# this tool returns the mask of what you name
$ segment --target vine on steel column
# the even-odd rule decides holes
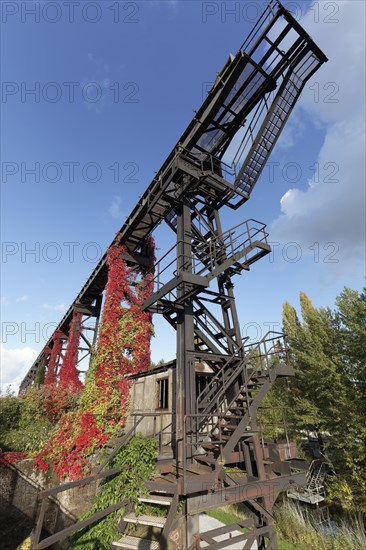
[[[36,466],[46,471],[51,465],[61,479],[67,476],[75,480],[91,470],[88,458],[112,436],[119,432],[124,423],[128,411],[129,391],[131,382],[126,375],[147,370],[150,366],[150,342],[153,331],[151,314],[142,311],[143,301],[153,292],[154,280],[153,266],[155,261],[153,241],[150,237],[146,243],[149,251],[149,265],[145,268],[139,267],[128,267],[122,256],[127,252],[122,245],[115,244],[107,251],[108,279],[105,292],[105,300],[98,344],[92,365],[87,374],[78,410],[65,414],[44,449],[36,458]],[[70,355],[75,350],[71,347]]]
[[[65,337],[64,333],[60,330],[56,330],[53,335],[53,347],[52,347],[49,361],[45,378],[45,385],[55,384],[57,381],[57,368],[60,361],[62,357],[62,341]]]
[[[81,331],[82,313],[78,312],[74,310],[72,320],[70,326],[67,348],[66,350],[64,359],[59,372],[59,384],[62,386],[68,387],[78,391],[82,388],[83,384],[79,379],[79,374],[77,369],[78,353]]]

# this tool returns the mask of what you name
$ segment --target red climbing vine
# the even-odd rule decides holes
[[[107,253],[108,279],[105,291],[105,299],[97,349],[90,368],[86,376],[85,387],[82,393],[78,410],[64,415],[53,435],[36,459],[36,466],[45,471],[51,465],[60,478],[69,477],[75,480],[90,470],[89,457],[123,426],[128,411],[130,382],[126,375],[148,369],[150,365],[150,340],[153,333],[152,318],[150,313],[141,311],[143,302],[153,292],[154,280],[153,266],[155,260],[153,239],[149,238],[144,244],[149,251],[149,266],[128,267],[123,257],[127,250],[121,245],[115,244],[110,247]],[[68,352],[60,375],[60,381],[72,379],[75,373],[68,365]],[[75,359],[76,336],[71,347],[69,340],[70,358]],[[75,315],[74,320],[76,326],[78,322]],[[116,243],[121,239],[118,234]]]
[[[2,452],[0,449],[0,464],[6,464],[4,465],[12,464],[15,462],[20,461],[26,458],[27,458],[27,453],[23,452],[13,452],[15,451]]]
[[[64,359],[59,372],[59,382],[60,386],[68,387],[78,391],[82,388],[82,384],[79,379],[79,375],[76,366],[78,358],[78,352],[81,330],[82,313],[78,312],[74,310],[72,320],[70,325],[67,349],[66,350]]]
[[[61,359],[62,345],[62,340],[66,337],[61,330],[56,330],[53,335],[53,347],[52,347],[49,361],[45,378],[45,385],[55,384],[57,380],[57,370],[58,364]]]

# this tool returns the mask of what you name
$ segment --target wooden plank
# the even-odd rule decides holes
[[[31,538],[32,538],[32,543],[34,544],[38,544],[41,535],[46,507],[47,502],[45,496],[42,501],[42,502],[37,522],[35,531]]]

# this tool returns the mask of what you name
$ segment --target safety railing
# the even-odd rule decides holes
[[[250,356],[249,359],[248,367],[258,371],[268,372],[272,368],[274,364],[279,362],[289,364],[289,351],[285,336],[283,333],[275,331],[269,331],[263,338],[262,340],[252,344],[246,344],[244,347],[244,351],[255,350],[255,354]]]
[[[219,175],[228,182],[235,180],[236,175],[235,168],[232,164],[228,164],[216,156],[205,151],[195,153],[180,146],[176,150],[176,155],[183,160],[197,167],[202,172],[210,172]]]
[[[181,271],[187,271],[203,277],[209,275],[225,260],[229,258],[237,259],[242,258],[245,263],[256,242],[267,244],[268,234],[266,230],[266,225],[254,219],[250,219],[219,235],[215,235],[203,241],[192,235],[189,240],[179,240],[158,260],[147,274],[147,280],[149,274],[153,274],[154,291],[157,292],[174,277],[178,276]],[[179,253],[179,249],[185,245],[191,247],[192,252],[188,255]]]
[[[202,301],[197,297],[195,297],[194,304],[194,323],[195,329],[199,329],[206,334],[210,340],[223,349],[225,353],[229,353],[228,346],[237,353],[239,352],[243,345],[250,337],[246,337],[240,340],[236,341],[236,336],[228,334],[225,328],[212,314],[209,310],[207,310]]]
[[[242,369],[245,362],[245,357],[240,353],[244,351],[245,340],[239,349],[234,352],[226,361],[215,376],[210,381],[197,396],[196,401],[198,411],[204,405],[210,404],[211,398],[215,397],[215,401],[218,407],[217,411],[220,410],[220,400],[221,394],[225,392],[230,383],[232,376],[235,375],[238,369]],[[237,367],[234,372],[232,368],[235,364]]]
[[[172,411],[166,410],[167,411],[145,412],[139,412],[131,413],[129,417],[133,418],[135,432],[137,426],[139,426],[139,430],[144,436],[153,438],[158,440],[158,447],[159,453],[160,455],[165,447],[171,447],[173,438],[175,432],[172,420],[168,423],[163,420],[168,416],[172,419]],[[151,426],[145,427],[144,422],[148,423],[152,418],[152,430]],[[159,420],[160,418],[160,424],[159,426]]]
[[[212,271],[227,258],[239,258],[243,255],[244,264],[248,254],[247,249],[257,241],[267,244],[268,234],[266,230],[266,225],[254,219],[249,219],[218,236],[210,238],[204,242],[199,242],[194,248],[194,255],[200,259],[196,266],[193,261],[194,273],[199,275],[203,274],[206,270]],[[204,267],[199,267],[204,263]]]
[[[201,412],[209,412],[214,408],[219,412],[224,405],[226,412],[237,398],[238,394],[227,404],[226,399],[227,390],[242,374],[241,385],[247,384],[253,376],[259,372],[267,373],[276,362],[288,363],[288,351],[283,333],[278,333],[270,330],[261,341],[252,344],[248,344],[244,341],[242,347],[243,354],[240,358],[240,350],[235,351],[209,383],[200,393],[197,397],[197,410],[201,408]],[[202,411],[202,406],[206,408]],[[238,393],[242,391],[241,387]]]
[[[52,488],[40,491],[38,496],[41,500],[41,504],[35,528],[31,536],[32,550],[42,550],[64,540],[79,530],[91,525],[127,504],[126,501],[120,501],[95,514],[84,520],[78,522],[53,534],[42,540],[40,540],[49,499],[55,502],[57,495],[71,489],[84,486],[98,480],[106,479],[121,472],[122,468],[117,467],[105,470],[109,463],[137,432],[137,428],[142,429],[142,425],[144,418],[153,416],[155,418],[154,425],[156,425],[156,419],[165,414],[172,414],[168,410],[166,413],[162,412],[148,413],[134,413],[130,416],[134,417],[133,425],[123,436],[119,444],[103,463],[97,468],[94,474],[87,476],[75,481],[71,481]],[[158,430],[154,431],[150,437],[158,438],[159,444],[159,449],[161,452],[163,438],[169,431],[173,432],[172,423]]]
[[[261,34],[268,24],[268,21],[272,19],[275,15],[280,7],[280,4],[275,0],[271,0],[262,12],[261,15],[244,42],[240,48],[244,51],[249,52],[253,44],[255,44]]]

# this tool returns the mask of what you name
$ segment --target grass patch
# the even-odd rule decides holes
[[[207,511],[207,515],[227,525],[235,523],[242,520],[238,515],[234,513],[234,512],[229,505],[228,507],[218,508]],[[240,531],[245,532],[245,529],[241,528]]]
[[[361,518],[354,518],[347,524],[344,522],[337,526],[333,526],[332,534],[323,528],[316,526],[312,520],[308,510],[290,502],[285,502],[275,508],[275,516],[277,531],[280,538],[293,545],[291,548],[296,548],[296,550],[307,550],[311,548],[318,550],[364,550],[366,547],[366,532]]]
[[[308,550],[312,548],[318,550],[366,550],[366,534],[365,527],[361,518],[351,518],[347,524],[343,521],[331,534],[325,530],[315,526],[307,509],[301,507],[292,502],[285,502],[275,507],[275,518],[279,550]],[[206,514],[227,525],[235,523],[246,518],[245,514],[238,504],[210,510]],[[245,533],[245,528],[240,530]]]
[[[295,546],[294,544],[282,539],[281,539],[279,540],[278,541],[278,546],[279,550],[298,550],[298,546]]]
[[[226,525],[230,525],[231,523],[235,523],[240,520],[243,519],[233,513],[232,510],[228,509],[228,507],[224,507],[226,508],[213,508],[212,510],[208,510],[207,515],[220,521]]]

